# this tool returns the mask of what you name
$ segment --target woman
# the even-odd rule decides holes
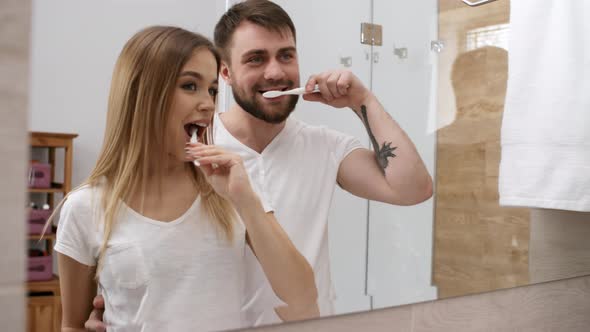
[[[206,143],[205,133],[213,118],[217,88],[217,76],[220,60],[211,43],[205,37],[174,27],[150,27],[139,32],[128,41],[118,59],[112,79],[104,143],[96,165],[86,181],[66,197],[61,208],[56,247],[59,267],[63,309],[62,330],[67,331],[82,329],[92,307],[92,300],[96,293],[97,283],[105,302],[104,320],[110,331],[163,331],[216,330],[241,327],[240,308],[242,293],[242,262],[245,245],[249,245],[257,256],[277,296],[290,307],[301,308],[301,318],[316,315],[315,301],[317,294],[311,267],[296,249],[252,188],[240,158]],[[196,129],[200,143],[189,144],[190,137]],[[199,167],[192,165],[198,159]]]

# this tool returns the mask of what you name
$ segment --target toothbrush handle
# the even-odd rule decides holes
[[[318,84],[316,84],[311,92],[306,92],[305,87],[305,86],[294,89],[289,91],[290,94],[296,94],[300,95],[308,93],[315,93],[320,91],[319,88]]]
[[[288,90],[288,94],[295,95],[300,95],[305,94],[305,87],[300,87],[298,88],[293,89],[289,91]]]

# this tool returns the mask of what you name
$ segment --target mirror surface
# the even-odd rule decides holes
[[[435,183],[433,198],[413,206],[396,206],[363,199],[337,188],[333,197],[328,220],[329,265],[322,268],[329,269],[334,289],[333,314],[349,313],[475,293],[582,275],[590,273],[590,246],[586,240],[590,234],[590,217],[589,213],[500,206],[498,188],[501,149],[500,138],[508,78],[510,1],[502,0],[471,8],[458,0],[396,1],[277,0],[294,21],[297,31],[297,46],[301,84],[312,74],[336,68],[349,69],[377,96],[384,107],[413,141]],[[151,25],[174,25],[212,37],[215,24],[232,1],[99,1],[81,3],[72,0],[46,1],[35,0],[33,4],[29,130],[39,132],[77,133],[78,137],[74,140],[72,182],[74,188],[85,179],[96,162],[105,129],[108,96],[113,67],[123,45],[138,30]],[[352,111],[300,100],[293,117],[313,125],[325,126],[355,137],[368,149],[371,145],[365,126]],[[361,45],[359,27],[363,21],[382,25],[382,46]],[[221,82],[217,108],[221,113],[234,104],[230,88]],[[58,150],[55,182],[63,181],[61,156]],[[42,151],[33,149],[32,158],[46,158]],[[46,196],[35,194],[31,199],[44,200]]]

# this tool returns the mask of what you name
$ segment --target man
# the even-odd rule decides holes
[[[321,92],[305,94],[302,99],[313,102],[320,102],[336,108],[350,108],[356,113],[367,129],[374,151],[363,148],[358,140],[329,129],[311,126],[289,117],[298,100],[298,96],[286,96],[270,99],[261,96],[264,92],[272,90],[285,90],[298,87],[300,82],[295,28],[288,14],[279,6],[267,0],[249,0],[232,6],[222,17],[215,28],[215,42],[222,55],[221,75],[232,89],[236,104],[214,119],[214,144],[241,155],[251,179],[269,201],[279,222],[295,245],[313,267],[318,291],[318,304],[321,316],[332,314],[334,297],[329,264],[327,223],[331,200],[336,184],[356,196],[397,205],[414,205],[432,196],[432,180],[414,145],[405,133],[384,109],[377,99],[354,74],[344,70],[330,71],[311,76],[304,86],[309,93],[317,83]],[[259,325],[279,322],[277,308],[284,313],[290,312],[274,294],[252,253],[247,252],[247,276],[243,309],[245,326]],[[98,322],[91,316],[88,327]]]

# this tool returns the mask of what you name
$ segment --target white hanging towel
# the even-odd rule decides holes
[[[500,204],[506,206],[522,206],[575,211],[590,211],[590,1],[560,0],[512,0],[511,7],[508,86],[501,135],[502,153],[499,180]]]

